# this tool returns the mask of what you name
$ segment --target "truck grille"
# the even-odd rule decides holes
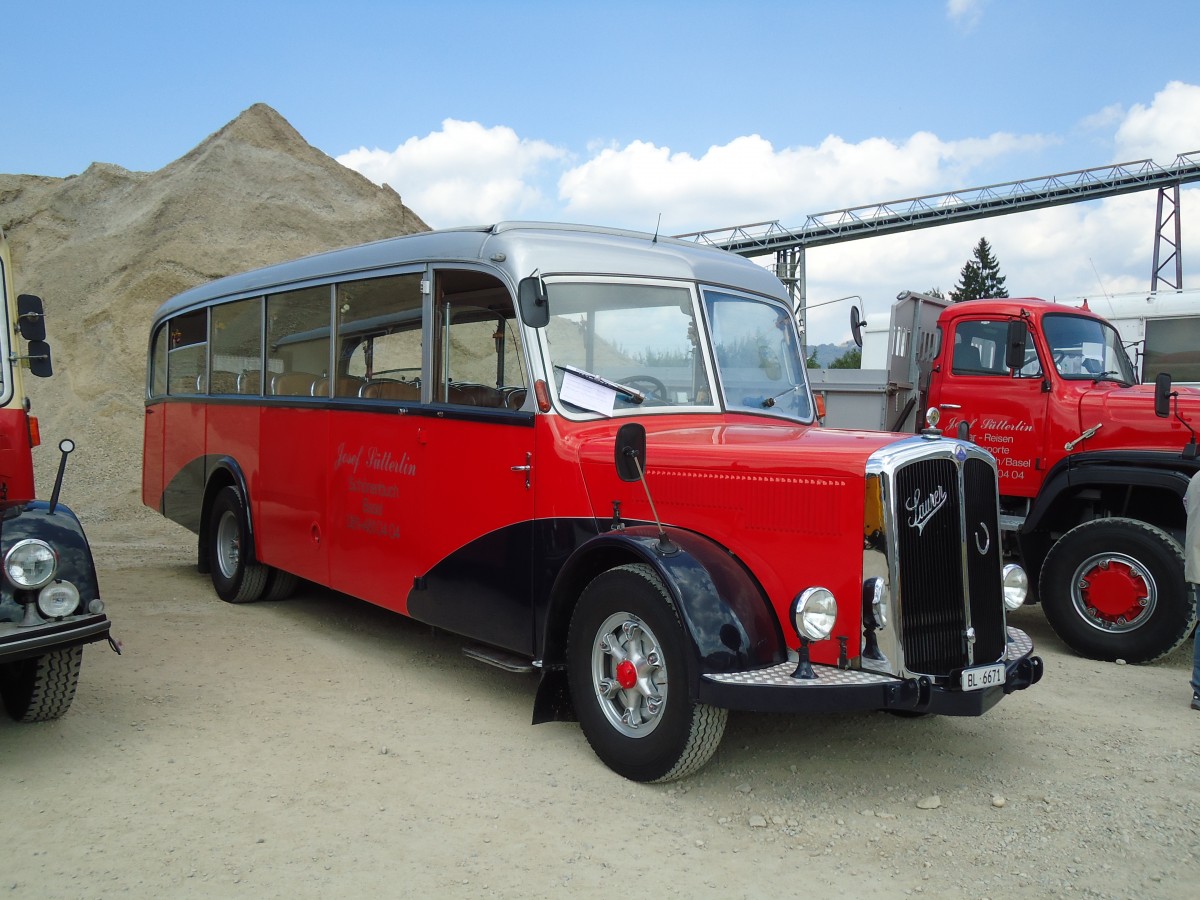
[[[911,672],[943,677],[968,665],[999,660],[1005,648],[995,471],[989,463],[973,456],[959,462],[949,457],[921,458],[898,467],[895,473],[895,544],[899,587],[898,626],[904,657],[904,668]]]

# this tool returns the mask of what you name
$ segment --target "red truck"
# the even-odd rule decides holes
[[[998,461],[1002,537],[1007,555],[1019,558],[1056,633],[1075,651],[1090,658],[1141,663],[1161,658],[1183,643],[1196,625],[1196,604],[1183,575],[1184,490],[1199,466],[1192,423],[1200,421],[1200,389],[1171,386],[1169,374],[1153,385],[1142,384],[1114,326],[1089,310],[1035,299],[978,300],[958,303],[904,291],[894,309],[889,333],[889,373],[859,372],[853,387],[814,380],[814,389],[826,392],[830,424],[903,429],[927,408],[926,419],[946,433],[966,437],[992,453]],[[884,402],[880,416],[850,410],[852,395],[872,391]],[[861,343],[857,311],[851,321]]]

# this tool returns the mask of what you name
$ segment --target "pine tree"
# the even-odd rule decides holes
[[[955,302],[984,298],[1005,298],[1009,296],[1005,286],[1006,277],[1000,274],[999,264],[992,254],[991,248],[985,238],[981,238],[973,251],[973,257],[962,268],[958,285],[950,291],[949,298]]]

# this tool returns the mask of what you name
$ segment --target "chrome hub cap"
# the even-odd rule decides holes
[[[624,735],[635,738],[649,735],[658,724],[665,707],[668,687],[667,672],[658,640],[644,622],[629,613],[619,612],[608,617],[596,633],[591,658],[591,667],[593,686],[601,708],[611,725]]]

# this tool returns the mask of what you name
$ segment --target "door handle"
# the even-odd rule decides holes
[[[525,457],[526,461],[524,465],[519,465],[511,466],[510,470],[515,473],[525,472],[525,486],[528,491],[531,485],[530,477],[531,467],[531,452],[526,452]]]

